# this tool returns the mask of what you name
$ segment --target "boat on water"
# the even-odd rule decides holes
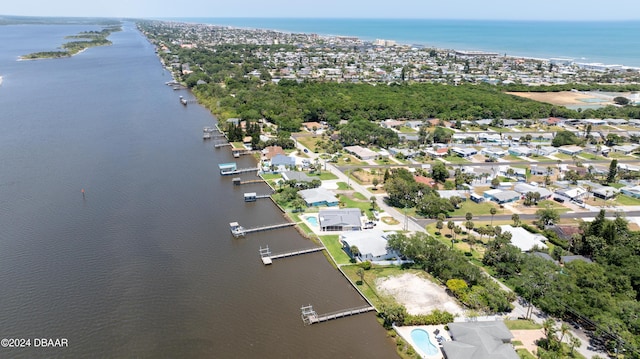
[[[187,101],[186,99],[181,96],[180,97],[180,102],[185,106],[186,106],[188,102]]]

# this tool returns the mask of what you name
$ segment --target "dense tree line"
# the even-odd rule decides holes
[[[610,350],[620,345],[624,347],[631,358],[640,358],[640,295],[640,232],[629,231],[626,219],[619,216],[613,219],[606,219],[603,210],[592,223],[584,222],[581,227],[582,233],[574,236],[569,242],[569,249],[572,253],[584,255],[592,259],[593,263],[577,260],[567,263],[561,268],[555,263],[539,257],[523,253],[503,238],[498,237],[488,243],[483,262],[493,268],[498,275],[506,280],[524,299],[532,301],[545,312],[562,318],[594,331],[594,337]],[[558,255],[571,254],[558,247],[551,253],[558,259]]]

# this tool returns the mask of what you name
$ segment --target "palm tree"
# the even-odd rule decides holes
[[[351,253],[353,260],[361,254],[358,247],[354,245],[351,245],[349,249]]]
[[[513,213],[511,218],[514,223],[514,227],[518,227],[520,223],[520,219],[519,214],[515,213]]]
[[[561,344],[566,334],[569,333],[570,328],[568,324],[564,322],[562,322],[562,323],[559,330],[561,335],[559,341]]]
[[[371,196],[370,199],[371,203],[371,207],[374,211],[377,207],[377,200],[375,196]]]
[[[453,236],[453,232],[455,227],[455,223],[453,221],[449,221],[447,224],[447,228],[450,229],[451,233],[452,238]]]
[[[491,218],[491,223],[490,225],[492,226],[493,219],[495,214],[497,213],[497,209],[494,207],[493,206],[490,210]]]
[[[473,214],[471,212],[467,212],[465,216],[465,217],[467,221],[471,221],[473,217]]]

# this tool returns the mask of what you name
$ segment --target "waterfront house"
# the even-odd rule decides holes
[[[269,146],[264,148],[261,152],[262,154],[263,160],[270,160],[275,156],[279,154],[282,155],[287,155],[281,146]]]
[[[278,169],[279,173],[287,169],[295,168],[296,165],[295,158],[281,154],[279,154],[270,159],[270,164],[271,166]]]
[[[399,257],[398,252],[388,247],[387,243],[389,235],[396,232],[390,232],[386,233],[381,230],[374,229],[366,231],[345,232],[340,235],[340,241],[345,251],[353,258],[362,261],[371,261],[371,262],[388,260]],[[358,248],[359,255],[354,256],[351,250],[352,245]]]
[[[302,190],[297,193],[305,200],[308,207],[317,206],[338,206],[339,202],[334,193],[326,189],[319,187],[321,188],[317,188]]]
[[[358,231],[362,230],[361,210],[356,208],[346,208],[344,209],[321,209],[318,216],[320,229],[323,231]]]
[[[486,321],[480,322],[476,321],[474,322],[454,322],[447,325],[451,340],[442,342],[442,350],[446,359],[520,359],[511,342],[513,336],[506,326],[503,321]]]

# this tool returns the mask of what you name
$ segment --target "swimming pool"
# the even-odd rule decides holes
[[[318,226],[318,221],[317,217],[307,217],[306,220],[309,223],[314,226]]]
[[[411,331],[411,338],[416,346],[423,352],[428,355],[434,355],[439,354],[439,350],[430,340],[429,333],[422,329],[415,329]]]

